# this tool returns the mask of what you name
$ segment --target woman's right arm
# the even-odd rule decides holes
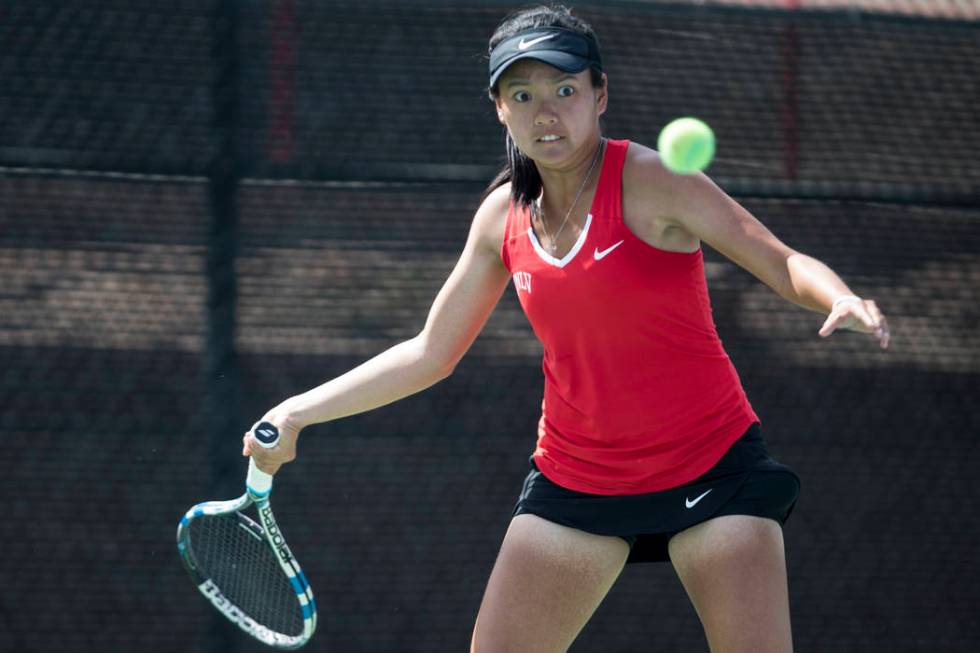
[[[371,410],[420,391],[449,376],[477,336],[506,288],[510,276],[500,257],[505,219],[509,201],[509,184],[492,192],[476,212],[464,249],[455,267],[433,302],[424,327],[417,336],[392,347],[337,378],[286,400],[268,412],[263,418],[279,427],[280,440],[276,447],[268,450],[254,443],[249,433],[244,436],[243,455],[252,455],[261,470],[274,474],[280,465],[295,458],[296,439],[300,430],[306,426]]]

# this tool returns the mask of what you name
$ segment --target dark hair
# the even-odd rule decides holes
[[[492,52],[495,47],[505,40],[523,32],[536,28],[559,27],[580,33],[592,40],[598,45],[598,40],[591,26],[583,20],[573,15],[568,7],[558,4],[529,8],[510,15],[503,20],[490,38],[488,52]],[[542,181],[533,161],[519,150],[505,128],[506,154],[506,164],[487,187],[483,199],[490,195],[494,190],[511,181],[511,200],[520,207],[531,207],[542,190]],[[599,68],[591,67],[591,82],[594,88],[601,88],[603,83],[602,72]],[[494,100],[499,97],[499,87],[496,83],[488,89],[489,96]]]

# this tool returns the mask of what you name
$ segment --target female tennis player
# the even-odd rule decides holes
[[[507,133],[508,165],[490,187],[475,216],[459,261],[436,297],[422,332],[333,380],[281,403],[262,417],[280,427],[281,444],[267,451],[245,435],[243,452],[270,474],[295,457],[297,437],[303,427],[374,409],[421,390],[449,376],[476,337],[510,281],[543,348],[544,398],[531,465],[483,597],[472,635],[472,651],[565,651],[571,644],[628,562],[670,560],[694,605],[712,652],[791,651],[792,645],[782,526],[796,502],[800,483],[792,470],[769,457],[756,416],[712,323],[701,249],[704,242],[753,274],[789,302],[827,315],[819,336],[844,328],[874,335],[883,348],[889,340],[887,322],[874,301],[860,298],[825,264],[789,248],[703,174],[679,176],[666,171],[655,151],[640,144],[604,138],[598,121],[610,100],[594,30],[562,7],[540,7],[512,15],[499,26],[489,42],[489,91]]]

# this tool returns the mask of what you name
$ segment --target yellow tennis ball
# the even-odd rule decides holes
[[[692,117],[682,117],[674,120],[664,127],[658,136],[658,149],[664,165],[675,174],[693,174],[706,168],[712,160],[715,152],[715,137],[711,128],[704,122]]]

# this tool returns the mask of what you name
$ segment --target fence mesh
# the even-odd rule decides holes
[[[173,2],[13,2],[0,22],[0,269],[0,417],[9,445],[0,449],[7,484],[0,624],[1,650],[260,650],[221,624],[187,581],[172,545],[176,522],[191,503],[236,494],[244,474],[234,434],[215,433],[216,422],[239,434],[275,402],[333,376],[419,331],[430,302],[458,257],[483,186],[501,162],[502,134],[484,90],[486,38],[511,6],[496,2]],[[652,145],[661,126],[677,115],[698,115],[716,128],[720,152],[710,174],[789,245],[829,263],[861,294],[877,298],[892,322],[893,345],[884,353],[853,333],[816,338],[822,317],[790,306],[730,261],[706,249],[708,281],[718,330],[739,371],[774,454],[801,473],[804,495],[785,532],[796,643],[799,650],[968,651],[980,646],[976,518],[962,508],[980,500],[973,474],[980,464],[980,414],[973,407],[980,376],[980,221],[976,61],[980,60],[980,7],[975,1],[635,3],[623,0],[578,6],[600,35],[612,92],[605,133]],[[471,351],[447,381],[392,406],[308,430],[298,460],[277,479],[276,515],[317,594],[322,622],[311,651],[434,651],[463,649],[532,449],[541,394],[540,349],[509,290]],[[628,568],[572,650],[703,650],[703,633],[669,565]],[[233,285],[221,290],[223,260],[234,260]],[[217,309],[232,304],[235,323],[222,325]]]

